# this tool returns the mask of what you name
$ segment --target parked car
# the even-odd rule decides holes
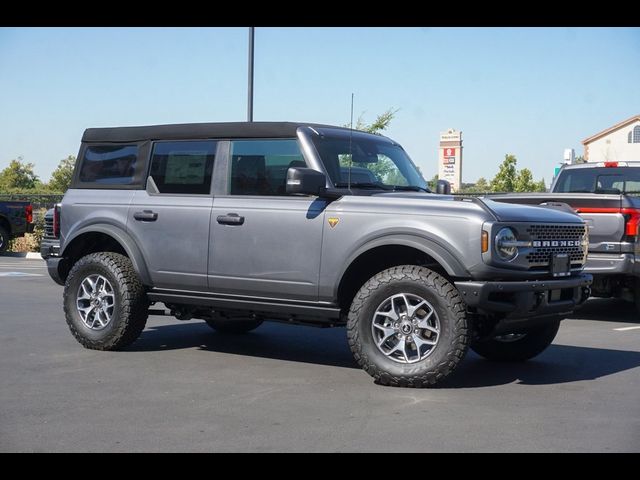
[[[60,254],[47,260],[49,274],[64,287],[63,303],[68,327],[79,342],[90,349],[118,350],[135,341],[146,324],[150,304],[162,302],[178,319],[200,318],[220,333],[242,333],[257,328],[265,319],[305,325],[346,327],[349,345],[357,362],[382,385],[418,387],[432,385],[451,375],[470,347],[488,359],[519,362],[539,354],[553,341],[562,319],[587,299],[592,276],[582,273],[589,236],[583,220],[572,213],[431,193],[420,173],[401,146],[386,137],[330,126],[300,123],[253,122],[193,124],[87,129],[84,134],[72,184],[63,199],[58,213]],[[571,242],[571,254],[556,241]]]
[[[27,233],[32,233],[34,228],[33,217],[33,209],[30,202],[14,201],[0,201],[0,254],[4,253],[8,248],[10,240],[16,238],[24,236]]]

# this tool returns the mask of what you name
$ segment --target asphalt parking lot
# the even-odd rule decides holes
[[[554,344],[535,360],[522,364],[496,365],[470,353],[454,376],[440,388],[421,390],[380,387],[352,361],[343,329],[322,329],[267,323],[248,335],[231,337],[215,333],[202,321],[181,322],[171,317],[151,317],[140,339],[124,352],[100,352],[83,349],[68,332],[61,306],[62,288],[50,281],[42,261],[0,257],[0,452],[80,451],[85,452],[154,451],[428,451],[640,452],[640,321],[632,305],[618,300],[591,299],[581,311],[564,322]]]

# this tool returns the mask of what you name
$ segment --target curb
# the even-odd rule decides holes
[[[17,258],[24,258],[28,260],[32,260],[36,259],[39,260],[43,260],[43,259],[40,253],[36,252],[5,252],[4,254],[0,255],[0,257]]]

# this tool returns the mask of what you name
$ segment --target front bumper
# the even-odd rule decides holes
[[[468,307],[475,309],[480,313],[489,314],[498,314],[508,319],[530,319],[535,317],[568,315],[578,306],[585,302],[590,294],[589,286],[592,282],[592,274],[582,274],[563,279],[523,281],[507,281],[497,282],[485,281],[458,281],[455,285]]]
[[[640,262],[636,261],[635,255],[632,253],[613,254],[601,253],[589,253],[584,270],[587,273],[602,275],[633,275],[640,276]]]

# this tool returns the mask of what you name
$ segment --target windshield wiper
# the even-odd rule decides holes
[[[433,193],[428,189],[423,187],[413,185],[409,185],[407,186],[395,186],[394,185],[393,190],[398,191],[420,191],[429,193]]]
[[[388,186],[382,184],[367,182],[351,182],[350,186],[353,188],[372,189],[391,190],[392,188]],[[335,188],[348,188],[349,184],[346,182],[340,182],[335,184]]]

